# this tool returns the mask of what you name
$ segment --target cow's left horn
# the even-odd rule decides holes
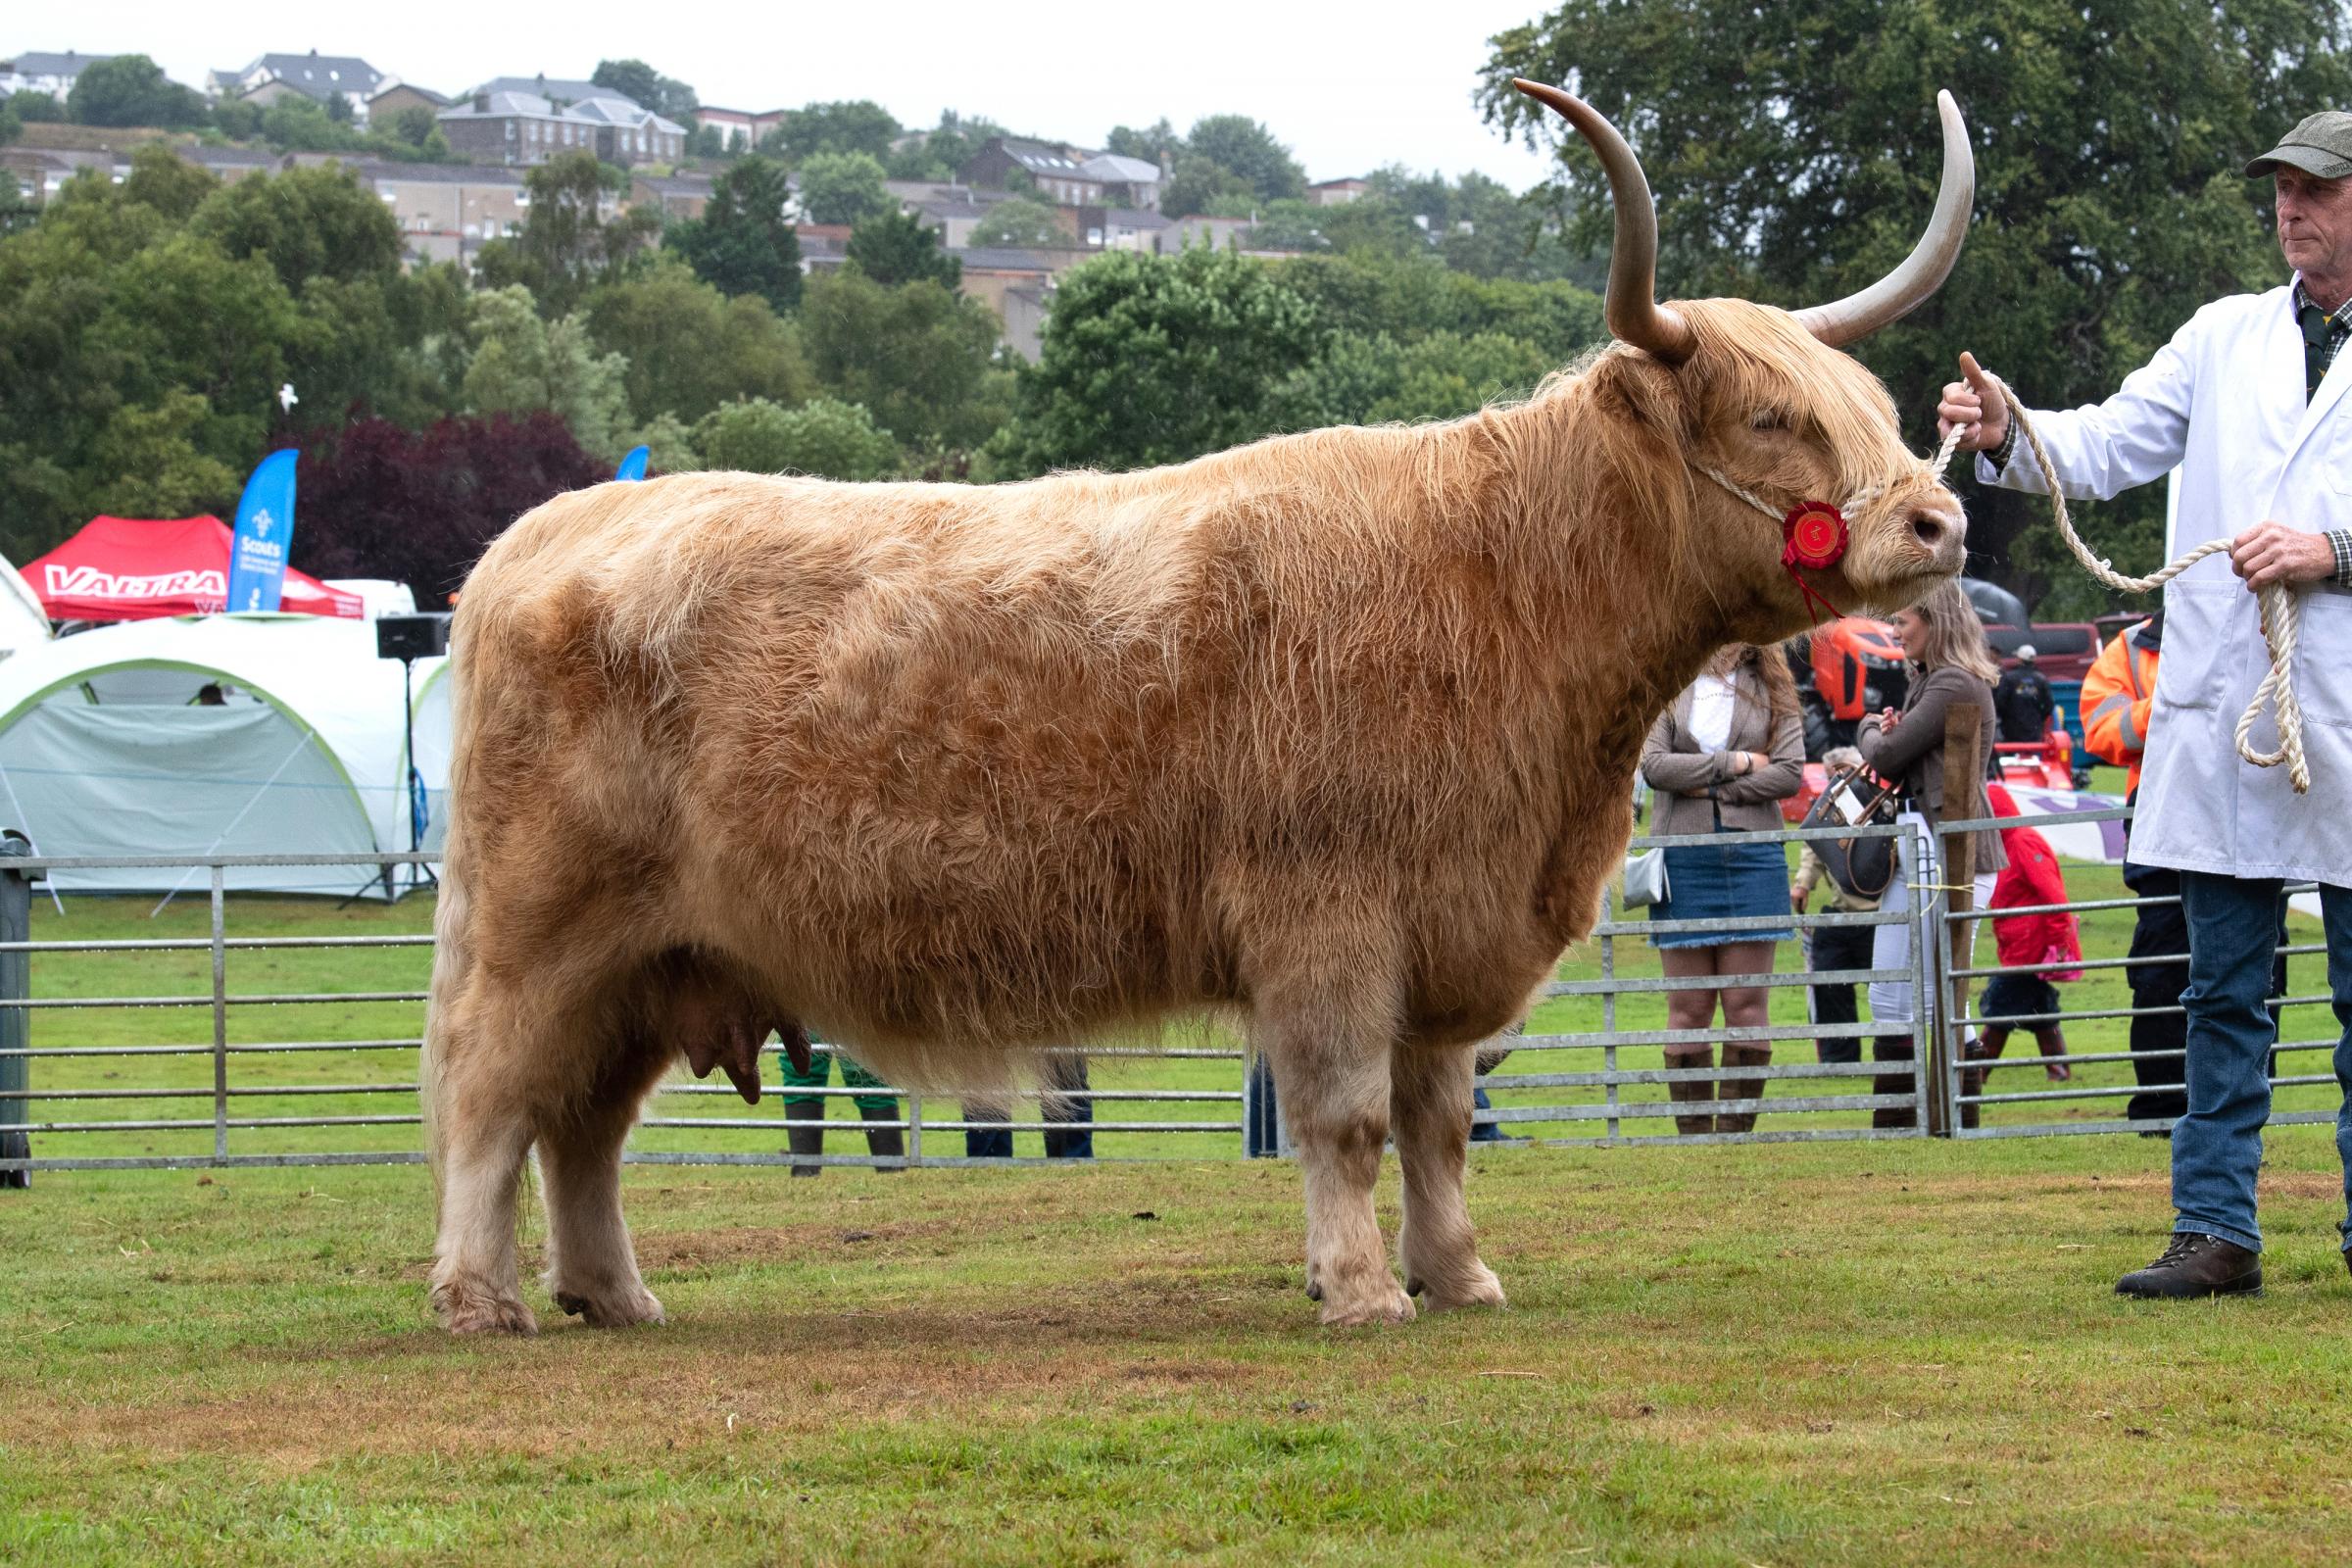
[[[1946,278],[1962,250],[1974,198],[1974,165],[1966,125],[1948,90],[1937,95],[1943,139],[1943,167],[1938,196],[1926,232],[1909,256],[1890,273],[1864,290],[1832,303],[1797,311],[1796,318],[1814,336],[1834,348],[1851,343],[1900,318],[1930,297]]]

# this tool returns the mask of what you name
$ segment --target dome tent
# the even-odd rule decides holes
[[[403,740],[402,665],[375,656],[373,623],[359,619],[241,614],[132,620],[28,649],[0,664],[0,825],[17,825],[47,855],[355,854],[408,848],[409,834],[400,780]],[[346,894],[388,891],[381,875],[356,866],[230,868],[225,884],[241,890]],[[62,890],[155,891],[205,884],[202,873],[146,868],[57,873],[52,882]],[[420,686],[441,661],[428,661],[417,676]]]

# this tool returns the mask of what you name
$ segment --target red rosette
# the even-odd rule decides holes
[[[1840,512],[1834,505],[1819,501],[1805,501],[1789,511],[1784,518],[1784,566],[1819,569],[1833,565],[1844,556],[1849,542],[1848,526]]]

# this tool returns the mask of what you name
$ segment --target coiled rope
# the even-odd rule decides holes
[[[2237,722],[2234,737],[2237,753],[2247,763],[2266,768],[2285,763],[2293,792],[2308,794],[2310,779],[2304,747],[2302,713],[2290,673],[2298,643],[2301,598],[2289,585],[2275,582],[2258,591],[2261,625],[2270,656],[2270,668]],[[2149,576],[2134,579],[2115,571],[2108,560],[2094,557],[2076,531],[2051,459],[2026,411],[2006,382],[1984,371],[1999,392],[2009,414],[2031,449],[2048,492],[2058,529],[2080,563],[2100,583],[2125,592],[2143,593],[2156,590],[2211,555],[2228,551],[2231,541],[2220,538],[2200,545]],[[2279,747],[2268,754],[2254,749],[2250,733],[2266,705],[2274,706]],[[1947,436],[1946,456],[1954,442]]]

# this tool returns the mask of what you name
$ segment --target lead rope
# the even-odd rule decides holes
[[[2308,794],[2310,777],[2303,742],[2302,714],[2290,674],[2299,637],[2300,597],[2286,585],[2275,583],[2259,590],[2260,620],[2272,666],[2235,725],[2236,752],[2247,763],[2266,768],[2285,762],[2293,792]],[[2031,449],[2048,491],[2057,526],[2077,559],[2094,578],[2106,586],[2134,594],[2156,590],[2207,557],[2230,549],[2227,538],[2207,541],[2146,578],[2132,578],[2115,571],[2107,560],[2094,557],[2073,526],[2055,468],[2032,420],[2006,382],[1991,376],[2011,416]],[[2266,704],[2274,704],[2279,748],[2266,754],[2255,750],[2249,736]],[[1959,429],[1944,444],[1947,457]]]
[[[2284,584],[2273,584],[2259,591],[2261,624],[2272,665],[2235,726],[2236,753],[2248,763],[2264,768],[2286,764],[2292,789],[2298,795],[2309,793],[2309,770],[2303,744],[2302,715],[2290,674],[2299,637],[2300,598]],[[2038,465],[2060,532],[2079,562],[2095,579],[2112,588],[2132,593],[2155,591],[2210,555],[2229,550],[2227,539],[2209,541],[2145,578],[2132,578],[2115,571],[2107,560],[2094,557],[2074,528],[2052,461],[2028,414],[2006,382],[1987,372]],[[1799,566],[1818,567],[1833,564],[1844,551],[1844,523],[1838,510],[1819,503],[1804,503],[1785,514],[1718,470],[1700,468],[1707,478],[1782,524],[1792,542],[1800,523],[1824,515],[1836,521],[1836,547],[1816,557],[1800,556],[1792,543],[1782,561],[1810,607],[1827,607],[1833,618],[1837,612],[1800,575]],[[2274,705],[2280,746],[2273,753],[2255,751],[2250,734],[2266,704]],[[1946,434],[1934,461],[1921,466],[1938,484],[1967,426],[1956,426]],[[1844,505],[1855,512],[1889,488],[1882,484],[1857,492]]]

